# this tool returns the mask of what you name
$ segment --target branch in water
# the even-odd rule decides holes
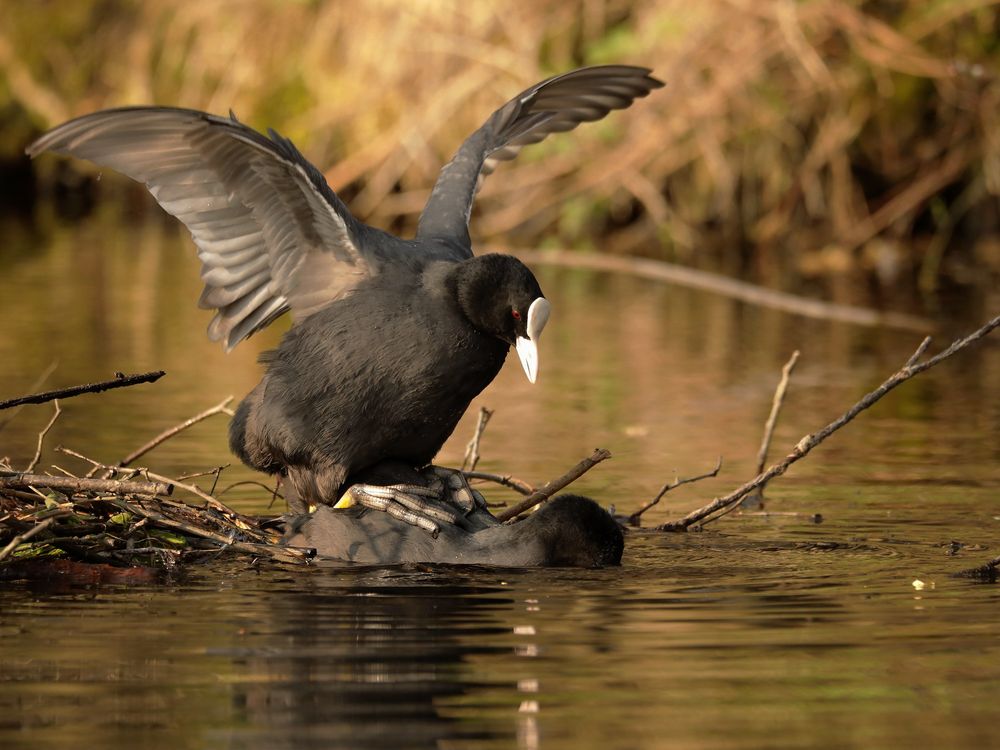
[[[725,496],[717,498],[710,503],[680,519],[657,527],[660,531],[683,531],[692,525],[720,512],[726,512],[746,495],[776,477],[785,473],[789,466],[806,456],[811,450],[899,385],[956,354],[990,333],[1000,325],[1000,316],[997,316],[966,337],[955,341],[945,350],[925,361],[918,361],[929,345],[929,337],[924,340],[902,368],[888,378],[877,388],[867,394],[841,416],[816,433],[804,436],[783,460],[773,465],[750,481]]]

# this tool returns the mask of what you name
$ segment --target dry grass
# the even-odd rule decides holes
[[[761,265],[807,274],[862,268],[885,278],[901,276],[933,285],[947,251],[972,264],[975,244],[955,241],[997,230],[996,194],[1000,189],[1000,140],[993,123],[999,97],[996,1],[898,2],[708,0],[702,3],[661,0],[516,3],[500,12],[490,4],[451,1],[338,3],[220,2],[186,3],[152,0],[47,5],[5,3],[0,13],[0,87],[39,128],[100,107],[153,102],[235,113],[255,127],[273,126],[297,142],[364,219],[401,230],[412,227],[440,165],[493,108],[531,82],[578,65],[614,61],[649,65],[669,87],[604,122],[529,150],[486,182],[475,230],[482,239],[519,245],[547,243],[703,262],[714,245],[721,259],[751,256]]]

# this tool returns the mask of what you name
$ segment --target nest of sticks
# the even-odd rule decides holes
[[[231,397],[160,434],[113,466],[105,464],[61,445],[54,450],[90,465],[83,476],[53,464],[51,473],[36,473],[46,436],[61,414],[58,399],[156,381],[165,373],[161,371],[129,376],[118,374],[111,380],[27,396],[0,402],[0,410],[53,401],[55,413],[39,434],[34,457],[22,471],[14,468],[7,459],[0,460],[0,578],[67,573],[66,561],[101,566],[150,568],[170,571],[182,563],[217,558],[224,553],[293,564],[308,564],[314,556],[314,550],[287,546],[282,541],[284,523],[281,515],[253,516],[236,511],[221,500],[215,491],[222,467],[185,477],[173,478],[131,465],[151,450],[196,423],[217,414],[232,415]],[[474,471],[479,458],[479,442],[491,413],[483,408],[465,458],[469,479],[497,482],[525,495],[525,500],[496,514],[500,520],[512,519],[539,504],[611,454],[600,448],[559,478],[538,488],[514,477]],[[211,479],[211,486],[205,490],[193,481],[199,477]],[[259,485],[278,500],[278,489]]]
[[[80,564],[90,572],[82,579],[94,581],[134,581],[106,574],[121,569],[162,572],[177,569],[180,563],[217,559],[220,555],[233,554],[297,565],[309,564],[315,551],[283,545],[283,522],[280,516],[251,516],[232,509],[215,494],[221,467],[187,477],[171,478],[131,465],[146,453],[196,423],[217,414],[231,415],[231,397],[160,434],[113,466],[60,446],[55,450],[90,465],[88,471],[80,477],[54,464],[50,473],[36,473],[45,437],[61,413],[58,399],[152,382],[165,374],[161,371],[131,376],[117,374],[112,380],[0,401],[0,410],[50,402],[55,404],[53,416],[38,435],[35,456],[23,470],[15,469],[7,459],[0,459],[0,578],[47,577],[72,573],[80,580]],[[651,527],[656,531],[680,531],[702,526],[748,505],[760,506],[766,484],[900,384],[962,351],[1000,326],[999,316],[932,357],[925,357],[931,338],[926,338],[904,365],[830,424],[803,437],[782,459],[766,467],[770,441],[799,352],[795,352],[782,371],[758,456],[758,474],[748,482],[676,520]],[[494,514],[501,521],[513,521],[580,477],[591,468],[612,455],[606,449],[597,449],[561,476],[537,488],[513,476],[478,471],[479,443],[492,412],[482,409],[462,467],[470,481],[493,481],[524,495],[524,499]],[[614,516],[623,526],[640,527],[642,515],[678,486],[719,474],[721,457],[713,470],[702,475],[670,481],[633,513]],[[996,581],[1000,556],[982,566],[958,574]],[[191,480],[209,477],[213,484],[206,491]],[[259,485],[277,499],[279,490]]]

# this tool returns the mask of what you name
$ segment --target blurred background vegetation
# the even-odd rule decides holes
[[[40,193],[69,181],[70,174],[52,158],[28,167],[21,152],[33,135],[66,119],[104,107],[154,103],[234,113],[255,128],[273,127],[296,142],[361,218],[402,233],[412,229],[438,168],[497,105],[541,78],[581,65],[620,62],[650,66],[669,85],[625,112],[529,149],[490,178],[477,205],[473,236],[508,247],[568,247],[659,258],[716,270],[785,289],[849,286],[883,298],[927,301],[942,284],[996,287],[1000,273],[1000,136],[995,121],[1000,101],[998,3],[984,0],[701,0],[544,0],[503,4],[450,0],[310,2],[79,0],[72,2],[5,2],[0,7],[0,150],[8,207],[25,205],[25,183],[32,180]]]

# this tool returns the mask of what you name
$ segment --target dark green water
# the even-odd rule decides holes
[[[835,436],[768,490],[770,516],[731,516],[703,532],[677,535],[630,534],[622,568],[602,571],[563,570],[251,568],[241,561],[199,566],[167,586],[62,590],[7,583],[0,591],[0,747],[285,747],[760,748],[991,747],[1000,743],[999,588],[949,575],[992,558],[1000,547],[1000,345],[994,339],[905,385]],[[616,455],[581,480],[575,488],[621,510],[632,510],[675,474],[699,474],[726,457],[720,478],[672,493],[650,521],[671,519],[751,477],[760,432],[781,366],[794,348],[803,351],[775,441],[774,456],[831,420],[908,359],[920,336],[805,320],[670,286],[618,276],[538,268],[555,311],[542,343],[540,383],[528,385],[514,360],[476,403],[439,460],[458,463],[480,404],[497,410],[484,438],[482,469],[513,473],[535,483],[553,478],[599,445]],[[197,263],[184,236],[155,222],[122,226],[111,208],[83,224],[35,233],[20,226],[2,229],[0,398],[25,393],[54,361],[46,389],[156,368],[169,372],[158,384],[66,400],[40,464],[82,472],[83,466],[49,448],[61,443],[103,461],[115,461],[157,433],[232,394],[240,398],[260,377],[255,354],[278,341],[274,330],[226,355],[203,336],[210,315],[197,309]],[[143,461],[172,476],[228,463],[224,418],[215,418],[170,441]],[[19,467],[30,459],[50,406],[24,408],[0,432],[0,451]],[[951,311],[939,343],[996,313],[994,301]],[[240,509],[264,512],[269,501],[263,490],[243,486],[225,496]],[[235,465],[223,472],[222,486],[255,476]]]

